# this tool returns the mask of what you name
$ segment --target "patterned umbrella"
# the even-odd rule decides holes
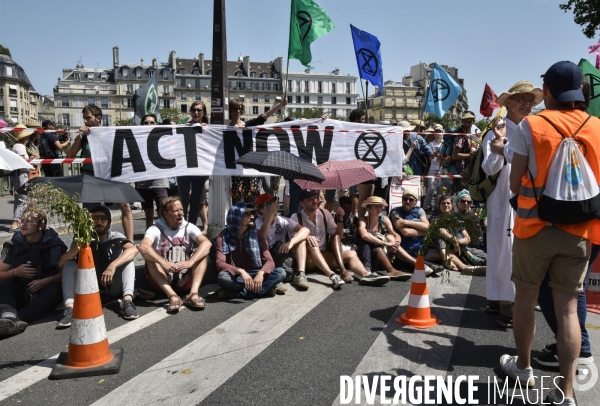
[[[317,166],[325,176],[326,180],[322,183],[318,183],[302,180],[294,181],[303,189],[323,189],[336,190],[345,189],[351,186],[370,180],[375,179],[376,175],[372,166],[361,160],[348,160],[344,161],[329,161]]]
[[[303,179],[315,182],[321,182],[326,179],[315,165],[289,153],[284,151],[257,151],[247,153],[238,159],[236,163],[241,165],[245,168],[255,169],[261,172],[270,173],[282,176],[286,179]]]

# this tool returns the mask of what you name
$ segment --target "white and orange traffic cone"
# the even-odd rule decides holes
[[[398,318],[395,321],[399,323],[419,328],[428,328],[441,323],[442,321],[431,314],[429,301],[428,290],[424,265],[424,257],[418,255],[414,271],[407,310]]]
[[[587,311],[600,314],[600,256],[592,263],[588,278],[586,292],[586,297]]]
[[[91,247],[87,244],[80,248],[76,279],[75,294],[68,352],[61,353],[49,377],[54,380],[101,375],[114,374],[119,373],[123,354],[123,348],[109,348],[105,323]]]

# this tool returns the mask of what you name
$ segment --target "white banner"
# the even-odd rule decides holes
[[[239,157],[249,151],[282,150],[311,161],[316,165],[332,160],[338,161],[361,159],[373,166],[378,177],[401,175],[403,155],[401,127],[372,125],[331,120],[313,119],[274,124],[256,127],[238,128],[223,125],[185,126],[92,127],[89,139],[95,176],[102,178],[130,182],[177,176],[221,175],[230,176],[254,176],[266,174],[234,164]]]

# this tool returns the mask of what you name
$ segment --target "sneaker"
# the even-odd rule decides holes
[[[425,270],[426,277],[428,277],[434,273],[433,269],[427,265],[424,266]]]
[[[503,327],[506,328],[512,328],[513,326],[513,321],[511,317],[501,314],[500,314],[498,318],[498,324]]]
[[[486,274],[486,266],[467,266],[461,271],[462,275],[479,276],[485,276]]]
[[[285,293],[288,289],[286,285],[285,284],[280,282],[275,287],[275,293],[278,295],[285,295]]]
[[[543,352],[550,353],[557,353],[557,344],[555,343],[551,344],[544,345]]]
[[[351,283],[353,281],[353,277],[348,273],[346,271],[345,276],[346,277],[342,277],[340,273],[340,278],[346,283]]]
[[[488,304],[486,307],[486,312],[491,313],[499,313],[500,311],[500,301],[490,300],[489,299]]]
[[[70,327],[72,323],[72,316],[73,308],[71,307],[66,307],[64,310],[63,314],[63,318],[57,323],[56,329],[62,329]]]
[[[387,276],[383,276],[376,273],[371,273],[367,275],[366,275],[361,278],[359,283],[360,285],[373,286],[380,286],[384,285],[389,282],[391,278]]]
[[[549,367],[558,368],[559,364],[558,355],[554,353],[543,352],[540,356],[534,358],[537,363],[541,365]]]
[[[563,393],[557,394],[557,389],[552,389],[547,396],[543,404],[555,405],[568,406],[576,406],[576,401],[572,398],[568,398],[564,397]]]
[[[134,299],[138,298],[143,299],[152,299],[155,297],[155,293],[141,288],[136,288],[134,291]]]
[[[333,288],[336,289],[341,288],[342,285],[346,283],[338,276],[339,275],[334,274],[330,276],[330,280],[331,280],[333,284]]]
[[[530,366],[523,370],[519,369],[517,365],[518,356],[511,356],[505,353],[500,359],[500,367],[508,376],[516,381],[518,380],[522,386],[527,386],[531,387],[535,386],[535,379],[533,374],[533,370]]]
[[[28,325],[27,323],[22,321],[17,318],[11,317],[7,317],[5,318],[0,318],[0,336],[9,336],[18,334],[23,333]]]
[[[269,297],[269,298],[277,296],[276,295],[276,286],[272,286],[263,296],[264,297]]]
[[[229,290],[221,288],[218,292],[217,294],[219,298],[220,299],[225,301],[228,300],[233,299],[237,297],[237,292],[233,291],[234,290]]]
[[[534,308],[535,311],[541,312],[542,310],[540,306],[538,305],[540,304],[536,304]]]
[[[136,319],[140,316],[139,315],[135,306],[131,300],[126,300],[122,302],[120,312],[126,320],[132,320]]]
[[[387,276],[389,277],[389,280],[400,281],[406,281],[412,277],[413,276],[409,273],[404,272],[399,270],[394,270],[391,272],[387,272]]]
[[[300,272],[293,276],[292,285],[304,290],[308,290],[309,287],[307,279],[305,272]]]

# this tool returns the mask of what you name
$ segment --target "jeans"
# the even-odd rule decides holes
[[[22,278],[0,282],[0,313],[9,312],[16,314],[21,321],[30,322],[38,318],[47,312],[51,311],[60,303],[62,296],[61,285],[57,282],[51,283],[45,286],[37,292],[33,294],[29,293],[26,285],[34,279],[26,280]]]
[[[289,212],[285,216],[289,218],[292,214],[296,213],[301,209],[299,202],[299,196],[302,190],[301,187],[292,180],[290,180],[289,183],[290,186],[289,191],[290,200],[289,203]]]
[[[184,211],[184,219],[195,226],[199,215],[199,210],[201,201],[203,188],[208,176],[177,176],[178,191]],[[191,198],[190,195],[190,188],[191,190]]]
[[[588,332],[585,326],[587,313],[585,290],[587,286],[587,278],[594,261],[600,252],[600,245],[593,245],[586,275],[583,284],[583,292],[579,293],[577,300],[577,311],[581,332],[581,340],[582,338],[581,349],[582,353],[591,353],[591,349]],[[540,286],[538,299],[538,303],[545,319],[556,337],[558,326],[553,301],[552,290],[548,285],[550,279],[548,273]]]
[[[368,267],[372,269],[373,268],[372,263],[372,256],[374,257],[373,251],[380,246],[367,242],[359,237],[357,245],[358,247],[357,254],[364,267],[366,268]]]
[[[248,299],[260,298],[265,295],[267,291],[285,279],[286,273],[283,268],[274,268],[270,274],[264,274],[264,277],[262,287],[260,291],[256,293],[245,289],[245,284],[243,279],[239,276],[233,277],[228,271],[221,271],[218,276],[218,284],[223,288],[228,290],[237,291],[237,298]],[[253,279],[260,270],[251,270],[246,271]]]
[[[100,293],[105,294],[113,298],[120,298],[129,295],[133,296],[135,279],[135,263],[132,261],[117,268],[111,285],[106,287],[99,286]],[[75,261],[67,261],[64,265],[62,275],[62,289],[65,305],[74,303],[76,276],[78,265]],[[96,270],[99,281],[102,274],[100,270]]]

